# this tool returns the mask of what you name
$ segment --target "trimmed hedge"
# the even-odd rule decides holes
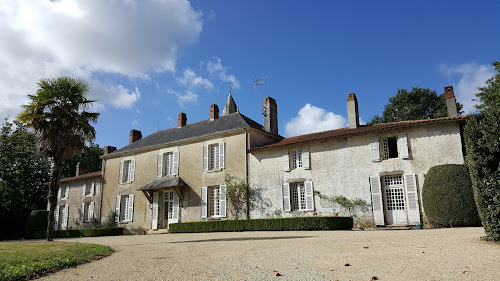
[[[191,233],[208,232],[226,232],[249,231],[287,231],[310,230],[350,230],[353,226],[353,217],[336,217],[304,217],[286,218],[264,219],[236,220],[225,220],[198,222],[192,222],[173,224],[169,225],[169,231],[172,233],[183,233],[187,232]]]
[[[436,227],[481,226],[474,198],[471,180],[466,165],[446,164],[448,165],[441,165],[430,168],[425,178],[422,195],[423,206],[427,217],[430,223]]]
[[[54,238],[60,238],[81,237],[87,237],[106,236],[110,236],[123,235],[123,228],[119,227],[113,228],[90,228],[86,229],[64,230],[58,230],[53,232]],[[35,239],[42,239],[46,238],[46,231],[37,231],[33,234]]]
[[[35,210],[33,211],[32,211],[27,221],[26,226],[26,232],[25,237],[26,239],[30,239],[34,238],[34,232],[39,231],[43,231],[47,229],[47,225],[48,223],[47,219],[48,215],[48,211],[44,210]]]

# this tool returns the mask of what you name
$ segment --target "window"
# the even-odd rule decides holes
[[[64,187],[60,187],[58,197],[60,199],[67,199],[69,198],[69,194],[70,188],[69,186],[62,186]]]
[[[202,187],[201,192],[201,196],[202,200],[201,205],[201,217],[203,218],[212,217],[226,217],[226,200],[225,196],[226,192],[226,185],[219,185],[221,186]]]
[[[131,160],[126,160],[121,162],[120,164],[119,179],[119,183],[128,183],[134,181],[135,165],[135,160],[133,159]]]
[[[282,188],[283,194],[283,209],[285,212],[296,211],[310,211],[314,210],[314,206],[313,187],[312,181],[304,181],[306,182],[301,182],[287,183],[283,184]]]
[[[92,181],[93,182],[88,182],[83,185],[83,196],[94,196],[95,194],[96,183]]]
[[[405,131],[397,134],[397,136],[384,137],[380,138],[377,136],[372,136],[370,144],[371,152],[372,162],[379,162],[383,160],[398,158],[405,159],[409,159],[409,149],[407,136]]]
[[[160,177],[171,175],[177,175],[178,173],[179,151],[176,151],[172,152],[162,153],[158,154],[157,163],[157,176]]]
[[[301,168],[306,169],[310,169],[310,155],[309,148],[307,147],[303,147],[297,149],[287,150],[283,152],[283,155],[282,159],[283,163],[283,170],[286,172],[290,171],[290,169],[296,169]]]
[[[117,196],[116,203],[116,221],[122,222],[131,221],[133,220],[133,215],[134,195],[132,194],[128,195]]]
[[[300,168],[304,167],[303,166],[302,157],[302,149],[298,149],[300,150],[293,150],[292,153],[292,165],[293,169]]]
[[[209,212],[209,216],[213,217],[214,216],[220,216],[220,187],[210,187],[209,190],[209,196],[208,200],[209,206],[208,205]]]
[[[225,167],[224,148],[224,144],[225,143],[221,142],[215,144],[205,145],[203,149],[203,151],[204,171],[211,170],[215,170],[222,169]]]
[[[294,211],[305,210],[306,208],[305,190],[304,183],[293,183],[289,185],[291,190],[292,196],[292,211]]]
[[[95,203],[93,202],[89,202],[85,203],[82,203],[81,212],[81,221],[86,222],[92,222],[94,219],[94,209]]]
[[[387,159],[398,158],[398,153],[397,138],[395,137],[389,137],[385,138],[382,138],[383,152],[383,159],[385,160]]]

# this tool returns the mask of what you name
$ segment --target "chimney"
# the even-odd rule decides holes
[[[132,129],[130,133],[129,144],[131,144],[141,139],[142,138],[142,134],[141,131],[133,129]]]
[[[112,146],[105,146],[104,149],[103,154],[106,155],[115,151],[116,151],[117,148]]]
[[[178,128],[184,127],[185,126],[187,122],[187,118],[185,113],[180,112],[178,116]]]
[[[356,96],[353,92],[348,94],[347,104],[348,116],[348,120],[349,128],[351,129],[358,128],[360,124],[359,120],[359,116],[358,103]]]
[[[76,172],[75,174],[76,178],[77,176],[85,174],[86,172],[82,167],[81,169],[81,164],[79,161],[76,166]]]
[[[444,95],[446,103],[448,114],[449,118],[450,117],[458,116],[458,113],[456,104],[456,100],[454,94],[453,86],[446,86],[448,87],[444,87]]]
[[[219,118],[219,110],[217,105],[216,104],[212,104],[210,108],[210,120],[213,120]]]
[[[265,131],[266,131],[275,135],[278,135],[278,128],[277,107],[276,100],[270,97],[266,97],[265,99],[264,110],[264,115]]]

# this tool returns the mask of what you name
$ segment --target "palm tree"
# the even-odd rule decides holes
[[[42,154],[52,160],[48,196],[49,208],[47,232],[47,241],[53,241],[54,215],[57,202],[57,196],[60,178],[64,160],[69,158],[84,148],[85,143],[95,138],[95,130],[91,124],[96,122],[99,114],[86,111],[93,101],[86,98],[89,88],[88,84],[82,80],[65,77],[60,77],[56,79],[40,79],[37,84],[38,88],[35,95],[28,95],[32,102],[22,106],[23,110],[18,116],[19,121],[32,129],[39,137],[39,147]]]

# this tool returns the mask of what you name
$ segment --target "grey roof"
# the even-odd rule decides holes
[[[264,127],[258,123],[240,113],[233,113],[213,120],[205,120],[185,125],[184,127],[167,129],[156,132],[150,135],[111,153],[106,156],[109,156],[132,151],[176,142],[200,137],[212,135],[217,133],[230,131],[249,127],[264,131]]]
[[[163,188],[172,187],[178,187],[187,186],[187,184],[179,177],[174,177],[172,178],[167,178],[154,180],[148,184],[138,189],[143,191],[156,190]]]
[[[226,103],[222,113],[222,116],[226,116],[232,113],[240,112],[230,92]]]

